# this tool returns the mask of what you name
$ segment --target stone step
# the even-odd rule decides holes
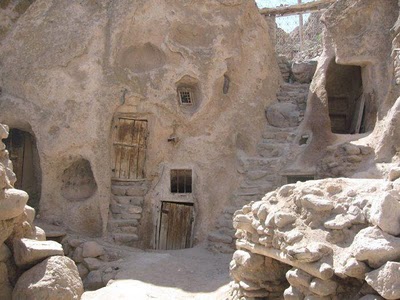
[[[235,248],[234,244],[230,245],[224,243],[210,242],[209,245],[209,250],[216,253],[232,254],[235,250]]]
[[[248,180],[254,180],[263,179],[268,180],[268,179],[270,172],[267,171],[263,171],[257,170],[255,171],[247,171],[245,175]]]
[[[276,144],[287,143],[294,139],[295,135],[295,130],[293,129],[289,129],[286,131],[281,131],[277,132],[271,131],[270,132],[269,127],[267,127],[264,132],[263,135],[263,140],[261,140],[261,143],[265,144],[272,143]]]
[[[119,196],[113,195],[112,198],[112,200],[119,204],[129,204],[138,206],[142,206],[142,205],[144,201],[144,197],[132,196]]]
[[[244,169],[249,170],[270,170],[272,171],[278,167],[279,159],[277,158],[273,158],[253,157],[248,157],[242,159]]]
[[[252,181],[245,179],[245,183],[250,185],[251,184],[257,184],[260,186],[259,193],[263,195],[264,195],[269,192],[274,190],[279,186],[281,185],[282,180],[283,179],[279,176],[272,181],[265,182],[262,180],[252,180]]]
[[[216,226],[218,227],[229,227],[232,222],[233,216],[233,214],[229,214],[225,213],[217,217]]]
[[[239,210],[235,207],[231,206],[227,207],[226,207],[223,212],[225,214],[233,215],[234,214],[236,210]]]
[[[145,196],[148,190],[148,186],[147,182],[141,181],[137,181],[139,182],[132,182],[126,183],[126,182],[118,184],[119,183],[113,183],[111,187],[111,193],[116,196]]]
[[[310,86],[310,84],[291,83],[290,83],[283,83],[281,86],[281,90],[308,90]]]
[[[138,228],[136,227],[117,227],[117,229],[116,227],[114,231],[113,229],[113,233],[131,234],[137,234],[138,230]]]
[[[308,92],[290,91],[281,91],[276,94],[276,96],[278,100],[283,99],[281,100],[286,99],[290,100],[293,99],[301,99],[308,96]]]
[[[110,207],[111,212],[114,214],[122,214],[126,213],[137,214],[141,214],[143,210],[141,206],[138,206],[126,204],[111,204]]]
[[[286,147],[281,144],[271,143],[266,143],[262,142],[257,145],[257,153],[263,157],[270,158],[274,158],[282,156],[283,153],[285,148]]]
[[[120,244],[129,244],[131,243],[139,240],[138,235],[134,234],[120,233],[115,233],[111,235],[115,243]]]
[[[233,240],[232,236],[227,235],[217,231],[213,231],[215,232],[211,232],[208,236],[208,240],[212,242],[228,244],[230,244],[234,241]]]
[[[113,214],[114,219],[131,220],[140,220],[142,216],[141,214],[128,213],[124,212],[126,213],[118,214]]]
[[[109,219],[108,224],[108,225],[110,229],[114,229],[118,227],[135,227],[139,225],[139,220],[137,219],[123,220],[125,219]]]

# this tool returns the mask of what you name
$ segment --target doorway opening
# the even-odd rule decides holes
[[[326,87],[328,98],[329,115],[331,122],[331,129],[332,133],[343,134],[349,134],[362,133],[366,132],[366,124],[365,115],[368,104],[366,100],[366,96],[363,91],[362,72],[362,68],[359,66],[343,65],[336,64],[334,60],[329,64]]]
[[[172,250],[183,249],[192,247],[192,232],[194,221],[194,207],[193,203],[180,203],[163,201],[161,205],[160,222],[158,238],[158,249],[163,250]]]
[[[124,116],[115,117],[114,124],[113,152],[114,156],[112,174],[113,172],[113,180],[126,181],[145,180],[145,170],[146,148],[147,132],[148,124],[147,120],[142,120],[131,118]]]
[[[15,184],[15,188],[26,191],[29,195],[28,205],[38,210],[41,193],[41,175],[38,152],[35,137],[28,132],[13,128],[9,130],[9,136],[4,142],[9,152],[9,156],[13,166],[13,170],[16,175],[17,179]]]

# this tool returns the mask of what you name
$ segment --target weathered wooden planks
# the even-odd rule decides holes
[[[147,120],[139,120],[124,118],[120,118],[116,119],[114,127],[114,139],[113,143],[114,151],[114,159],[113,178],[123,180],[133,180],[145,178],[144,167],[145,167],[146,149],[147,125]]]

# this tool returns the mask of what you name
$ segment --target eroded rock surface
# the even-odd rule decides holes
[[[26,299],[41,299],[50,300],[54,299],[79,300],[83,292],[83,286],[76,266],[70,258],[62,256],[53,256],[36,265],[21,275],[14,289],[12,297],[13,300]]]
[[[358,299],[362,297],[358,292],[366,282],[381,296],[387,299],[397,299],[396,271],[398,267],[397,262],[400,258],[400,239],[394,235],[391,228],[385,229],[375,225],[376,217],[374,207],[389,196],[392,200],[399,204],[400,195],[392,183],[385,180],[351,179],[340,178],[312,181],[288,185],[269,193],[260,201],[250,203],[251,209],[244,208],[235,213],[234,222],[237,240],[236,245],[239,250],[234,254],[231,266],[231,274],[235,281],[234,293],[235,297],[257,295],[271,299],[279,299],[283,294],[285,299],[297,299],[319,297],[346,299]],[[286,270],[286,278],[272,278],[280,281],[279,287],[290,285],[284,292],[274,294],[266,288],[269,276],[280,274],[272,267],[260,267],[264,259],[281,265],[280,270]],[[389,223],[398,224],[397,216],[392,210],[381,209],[379,217]]]
[[[0,123],[0,205],[1,209],[0,220],[0,299],[79,299],[83,291],[83,285],[78,273],[75,263],[64,255],[61,244],[54,241],[46,241],[46,234],[41,228],[34,225],[35,211],[32,207],[26,205],[28,194],[13,187],[16,180],[9,154],[1,140],[8,137],[8,127]]]

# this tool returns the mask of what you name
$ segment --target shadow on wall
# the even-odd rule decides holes
[[[14,173],[16,174],[17,180],[15,184],[15,188],[26,191],[29,195],[28,205],[38,210],[39,208],[39,203],[41,195],[41,173],[38,150],[37,149],[36,140],[34,136],[28,132],[14,128],[12,128],[9,133],[9,137],[4,142],[9,152],[11,160],[13,164]]]
[[[373,109],[374,105],[372,96],[368,94],[364,93],[362,77],[362,73],[363,69],[359,66],[351,65],[343,65],[337,64],[334,57],[328,66],[326,88],[328,96],[329,115],[331,122],[331,127],[332,133],[341,134],[350,134],[363,133],[373,130],[375,123],[375,118],[376,114]]]

